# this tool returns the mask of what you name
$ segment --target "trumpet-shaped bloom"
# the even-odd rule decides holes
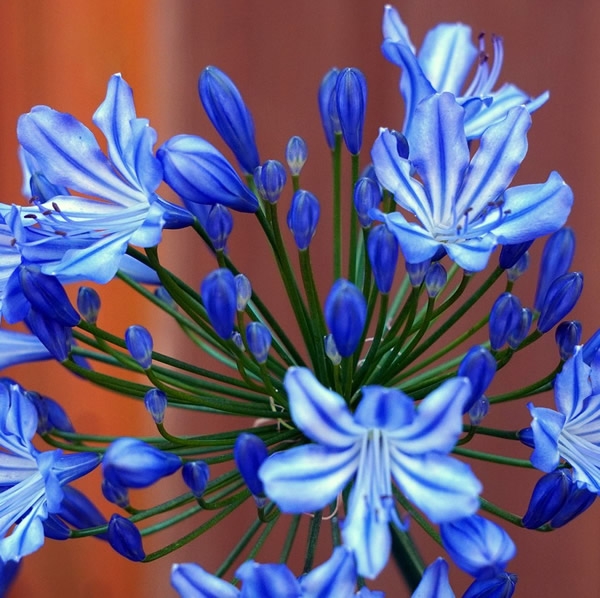
[[[393,503],[392,478],[404,495],[437,523],[473,514],[479,506],[478,495],[482,487],[468,466],[448,456],[461,432],[462,408],[472,392],[467,378],[452,378],[427,396],[416,410],[412,400],[399,390],[373,386],[364,387],[362,400],[353,415],[343,398],[320,384],[308,369],[290,367],[284,380],[292,417],[297,427],[315,443],[276,453],[268,458],[259,471],[267,495],[285,512],[297,513],[316,511],[328,504],[354,479],[343,529],[344,544],[355,552],[358,572],[365,577],[374,578],[386,564],[390,550],[390,520],[402,527]]]
[[[528,405],[533,420],[531,425],[534,443],[534,450],[531,456],[531,461],[534,466],[543,471],[548,472],[555,470],[562,458],[572,466],[574,480],[596,494],[600,494],[600,361],[597,355],[588,366],[584,361],[584,352],[579,346],[573,357],[566,362],[561,372],[556,377],[554,387],[556,410]]]
[[[478,138],[487,127],[503,119],[511,108],[522,105],[532,113],[549,99],[548,91],[534,99],[512,84],[505,84],[494,91],[500,73],[503,59],[503,40],[497,36],[492,36],[494,59],[491,64],[485,49],[485,37],[480,35],[478,48],[471,42],[471,28],[461,23],[441,24],[428,32],[418,53],[411,41],[407,29],[396,9],[388,5],[384,8],[382,52],[387,59],[403,69],[400,84],[400,91],[406,105],[406,116],[403,130],[412,143],[414,133],[413,118],[417,104],[426,97],[436,92],[450,91],[465,109],[464,131],[468,139]],[[467,78],[478,61],[473,78],[467,87]]]
[[[5,379],[0,384],[0,480],[0,559],[4,562],[16,560],[40,548],[44,540],[43,522],[49,515],[60,511],[63,494],[62,486],[86,474],[97,466],[100,460],[99,455],[92,453],[83,453],[66,455],[60,450],[40,452],[32,445],[31,440],[36,433],[38,416],[36,408],[23,389],[17,384]]]
[[[155,246],[160,240],[163,228],[177,228],[190,225],[194,220],[187,211],[160,198],[155,192],[163,178],[162,166],[151,151],[157,136],[146,119],[136,117],[131,89],[120,75],[113,75],[109,81],[106,97],[92,118],[107,139],[108,157],[103,153],[90,130],[69,114],[58,112],[46,106],[38,106],[19,118],[17,134],[25,155],[24,163],[46,179],[57,189],[63,187],[63,193],[52,197],[32,197],[36,206],[17,208],[4,212],[4,216],[13,233],[17,247],[26,261],[39,264],[44,273],[72,280],[86,279],[104,283],[114,277],[129,242],[142,247]],[[81,193],[85,198],[64,193],[64,188]]]
[[[382,129],[372,149],[372,158],[379,182],[394,194],[395,201],[420,222],[409,221],[399,212],[379,216],[396,235],[407,262],[418,263],[433,257],[441,246],[464,270],[477,271],[484,269],[495,245],[521,243],[555,231],[563,225],[569,213],[573,199],[572,191],[557,173],[553,171],[545,183],[508,188],[525,155],[527,147],[526,133],[532,120],[523,106],[511,109],[503,120],[489,127],[482,136],[478,150],[471,160],[463,123],[466,112],[449,92],[428,97],[415,109],[413,126],[416,133],[410,147],[410,160],[399,155],[396,138],[390,130]]]

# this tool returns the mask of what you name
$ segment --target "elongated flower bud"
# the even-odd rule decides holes
[[[299,190],[294,193],[289,211],[287,217],[287,224],[294,237],[298,249],[302,251],[308,248],[315,233],[320,216],[320,205],[318,199],[310,192],[303,190]]]
[[[382,199],[382,193],[379,184],[373,179],[366,177],[360,177],[357,181],[354,187],[354,195],[353,193],[354,204],[358,217],[360,223],[363,228],[367,228],[372,224],[373,220],[370,214],[371,209],[377,208]]]
[[[131,355],[138,363],[142,368],[147,369],[151,367],[152,363],[153,340],[149,331],[142,326],[134,325],[128,328],[125,333],[125,342],[128,350]]]
[[[506,271],[508,280],[511,282],[515,281],[526,272],[529,267],[530,259],[529,253],[526,251],[514,264],[513,266]]]
[[[145,557],[145,553],[143,549],[141,534],[133,522],[117,514],[113,514],[108,525],[108,540],[111,547],[117,552],[128,559],[134,561],[142,561]]]
[[[234,277],[236,293],[236,307],[237,311],[244,311],[252,295],[252,287],[249,279],[245,275],[240,273]]]
[[[82,318],[89,324],[96,324],[99,311],[101,304],[100,296],[96,290],[90,287],[83,286],[79,288],[77,298],[77,308]]]
[[[565,469],[561,469],[546,474],[539,479],[534,488],[530,502],[527,511],[522,519],[523,526],[529,529],[535,529],[550,521],[559,511],[565,503],[569,495],[570,486],[573,482],[570,472]]]
[[[209,210],[204,224],[204,228],[216,251],[221,251],[225,249],[227,241],[233,229],[233,218],[229,210],[224,205],[218,204],[214,204]]]
[[[246,329],[246,337],[249,351],[255,358],[258,363],[266,363],[272,340],[272,336],[268,328],[260,322],[251,322]]]
[[[580,296],[583,289],[583,274],[579,272],[564,275],[554,280],[549,287],[544,299],[540,307],[540,315],[537,325],[538,330],[543,333],[547,332],[568,314],[576,304]]]
[[[377,287],[381,293],[389,293],[392,285],[397,265],[399,250],[399,244],[394,234],[389,231],[385,225],[380,225],[371,230],[367,240],[367,251],[373,274]]]
[[[68,358],[73,344],[73,337],[71,327],[65,326],[53,319],[47,317],[37,311],[32,309],[26,317],[25,322],[31,331],[41,342],[55,359],[61,363]]]
[[[528,241],[521,243],[504,245],[500,253],[499,260],[499,266],[505,270],[513,268],[526,252],[534,241]]]
[[[69,485],[62,486],[63,496],[59,510],[57,514],[70,525],[77,529],[81,529],[103,525],[106,523],[106,519],[88,497],[80,491]],[[98,537],[106,538],[106,534],[100,534]]]
[[[532,312],[527,308],[522,308],[519,319],[515,327],[511,331],[508,336],[507,341],[510,347],[516,350],[524,339],[526,338],[530,328],[532,320]]]
[[[484,576],[475,580],[467,589],[462,598],[511,598],[515,592],[517,580],[517,575],[505,571],[501,571],[491,576]]]
[[[496,301],[491,309],[489,323],[490,342],[492,349],[497,350],[501,348],[507,341],[509,334],[519,325],[522,307],[518,298],[510,293],[503,293]]]
[[[319,88],[318,101],[321,120],[327,143],[327,144],[332,151],[335,146],[335,135],[341,133],[341,130],[334,99],[334,92],[339,73],[339,69],[333,68],[324,77]]]
[[[240,93],[232,81],[224,72],[213,66],[209,66],[201,73],[198,84],[198,89],[201,101],[206,112],[214,127],[235,155],[242,169],[247,173],[253,173],[255,168],[261,163],[256,145],[254,123],[250,112],[246,106]]]
[[[444,267],[438,262],[436,262],[431,264],[426,273],[424,281],[428,296],[432,298],[436,297],[444,287],[447,281],[447,273]]]
[[[105,499],[114,504],[124,509],[128,508],[130,505],[129,490],[125,487],[111,483],[105,477],[101,484],[101,490]]]
[[[423,283],[426,274],[431,264],[431,259],[422,262],[416,263],[412,263],[405,262],[405,268],[409,276],[410,282],[413,287],[419,287]]]
[[[574,355],[576,345],[580,345],[582,331],[582,327],[580,321],[565,321],[558,325],[555,332],[555,339],[559,350],[560,358],[565,361]]]
[[[339,73],[334,93],[340,125],[345,144],[350,153],[355,155],[360,152],[362,144],[362,136],[366,109],[367,95],[367,87],[364,75],[357,68],[347,68]]]
[[[153,484],[163,477],[170,475],[180,468],[182,464],[180,457],[172,453],[168,453],[137,439],[124,437],[118,439],[109,445],[102,462],[103,475],[112,484],[129,488],[142,488]]]
[[[334,284],[326,300],[324,310],[325,320],[334,340],[339,353],[343,357],[349,357],[356,349],[364,330],[367,314],[367,302],[359,289],[352,283],[344,279],[339,279]]]
[[[483,346],[475,346],[470,349],[462,360],[457,372],[457,376],[467,377],[471,384],[471,397],[463,407],[463,413],[469,411],[476,401],[480,399],[487,389],[493,378],[496,371],[496,361],[489,351]]]
[[[144,405],[156,424],[163,423],[165,412],[167,405],[167,396],[163,391],[157,388],[151,388],[146,393],[144,397]]]
[[[258,191],[262,198],[272,204],[277,202],[286,183],[287,179],[287,175],[284,166],[279,162],[275,160],[269,160],[257,168],[254,173],[254,180]]]
[[[308,156],[308,148],[304,138],[297,136],[292,136],[288,142],[285,153],[286,157],[286,161],[291,172],[292,176],[298,176],[307,160]]]
[[[333,365],[338,365],[341,363],[342,357],[339,352],[336,345],[332,334],[328,334],[325,338],[324,345],[325,343],[325,355],[329,358]]]
[[[201,498],[206,488],[209,478],[209,466],[203,461],[192,461],[184,464],[182,470],[182,476],[185,484],[196,498]]]
[[[234,459],[237,467],[242,477],[255,499],[258,506],[264,506],[265,500],[266,502],[263,484],[258,474],[260,467],[267,458],[268,454],[267,448],[264,442],[259,437],[252,434],[242,433],[237,437],[234,447]]]
[[[201,296],[209,319],[213,327],[219,336],[226,340],[230,339],[233,331],[237,304],[236,286],[233,274],[228,269],[217,269],[209,274],[202,283],[201,288]]]

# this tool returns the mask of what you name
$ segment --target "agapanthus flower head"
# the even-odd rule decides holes
[[[266,494],[285,512],[298,513],[315,511],[332,502],[350,481],[354,479],[342,532],[344,544],[355,552],[358,573],[370,578],[375,577],[387,563],[391,546],[389,522],[404,527],[396,511],[392,489],[392,478],[402,493],[434,522],[448,521],[473,513],[478,507],[478,496],[481,486],[467,465],[448,456],[462,429],[462,408],[470,393],[470,384],[466,378],[457,378],[447,381],[431,393],[415,408],[413,401],[399,390],[373,386],[363,387],[361,400],[353,415],[342,397],[321,385],[309,370],[291,367],[286,374],[284,382],[294,423],[313,443],[275,453],[264,462],[259,472]]]
[[[521,106],[511,109],[503,119],[486,129],[481,138],[479,148],[471,159],[463,125],[465,111],[448,92],[429,96],[416,107],[413,120],[414,139],[410,139],[410,155],[408,160],[398,154],[396,139],[387,129],[382,129],[372,149],[372,157],[379,182],[392,193],[397,205],[417,217],[418,223],[409,221],[399,212],[378,215],[397,236],[406,261],[416,263],[432,258],[441,246],[462,269],[473,272],[484,269],[496,244],[513,244],[525,242],[554,231],[564,224],[574,198],[571,190],[557,173],[552,172],[546,183],[507,188],[525,155],[527,145],[526,134],[531,122],[528,112]]]

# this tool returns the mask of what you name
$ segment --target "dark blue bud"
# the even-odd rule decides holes
[[[129,352],[135,361],[144,369],[150,368],[152,364],[153,339],[149,331],[141,325],[133,325],[128,328],[125,333],[125,343]]]
[[[357,348],[365,327],[367,315],[367,302],[359,289],[352,283],[344,279],[339,279],[334,284],[325,302],[324,314],[326,322],[334,340],[339,353],[343,357],[349,357]]]
[[[204,493],[210,476],[209,467],[204,461],[193,461],[191,462],[187,462],[183,465],[182,472],[183,481],[196,498],[201,498]]]
[[[526,308],[522,308],[519,320],[518,320],[517,324],[509,334],[507,341],[510,347],[516,350],[526,337],[530,328],[532,320],[532,313],[530,309]]]
[[[237,311],[244,311],[252,295],[252,287],[249,279],[243,274],[239,274],[234,277],[236,292],[236,305]]]
[[[528,252],[526,251],[512,267],[507,270],[507,277],[510,282],[514,282],[527,271],[530,263],[530,257]]]
[[[203,281],[201,287],[201,297],[209,319],[213,327],[219,336],[226,340],[230,339],[233,329],[235,320],[237,303],[236,288],[234,276],[229,270],[221,268],[210,273]]]
[[[504,245],[500,253],[499,260],[499,266],[505,270],[513,268],[522,257],[526,253],[533,242],[533,240],[515,244]]]
[[[380,225],[371,230],[367,240],[367,251],[373,274],[377,287],[381,293],[388,294],[392,285],[397,265],[399,250],[399,244],[394,234],[389,231],[385,225]]]
[[[540,308],[540,315],[537,324],[538,330],[543,333],[547,332],[568,314],[576,304],[581,294],[583,287],[583,274],[579,272],[575,272],[561,276],[553,281],[549,287]]]
[[[407,138],[400,132],[395,130],[391,130],[390,132],[396,141],[397,150],[398,154],[401,158],[408,159],[409,155],[409,146]]]
[[[490,405],[489,401],[485,395],[483,395],[474,402],[468,411],[469,420],[471,425],[478,426],[488,413]]]
[[[111,443],[105,453],[102,463],[103,475],[111,484],[128,488],[143,488],[151,485],[163,477],[170,475],[180,468],[182,464],[180,457],[174,454],[161,450],[138,439],[123,437]]]
[[[110,483],[107,479],[104,478],[101,483],[101,487],[102,493],[106,500],[124,509],[128,508],[130,504],[129,493],[128,488]]]
[[[256,145],[254,123],[250,112],[246,106],[240,93],[232,81],[225,73],[213,66],[209,66],[201,73],[198,84],[198,89],[201,101],[208,116],[216,130],[235,155],[242,169],[247,173],[253,173],[255,168],[261,163]]]
[[[346,146],[350,153],[355,155],[360,152],[362,144],[362,136],[366,109],[367,95],[367,86],[365,78],[361,71],[355,68],[345,68],[338,75],[334,94],[341,130]]]
[[[316,197],[310,192],[303,190],[299,190],[294,193],[289,211],[287,215],[287,224],[294,237],[298,249],[302,251],[308,248],[316,230],[320,215],[320,204]]]
[[[509,334],[518,326],[521,318],[522,311],[522,307],[518,298],[510,293],[503,293],[496,301],[491,309],[489,321],[489,329],[491,348],[494,350],[498,350],[507,342]]]
[[[542,305],[544,303],[547,291],[554,280],[567,273],[571,265],[575,250],[575,236],[572,229],[565,227],[557,231],[550,236],[545,244],[541,259],[540,270],[535,297],[534,306],[536,311],[541,311]]]
[[[150,414],[157,425],[164,421],[164,417],[167,405],[167,396],[163,391],[157,388],[151,388],[145,393],[144,400],[144,404],[146,409]]]
[[[484,576],[475,580],[466,591],[462,598],[511,598],[515,592],[517,580],[517,575],[502,571],[490,577]]]
[[[337,79],[339,74],[339,70],[335,68],[329,71],[324,77],[320,85],[318,95],[318,101],[321,120],[327,143],[327,144],[332,151],[335,146],[335,135],[341,133],[339,120],[335,106],[334,95]]]
[[[244,481],[255,498],[259,506],[264,506],[265,501],[263,484],[258,474],[260,468],[262,464],[268,457],[268,450],[263,440],[253,434],[243,433],[237,437],[234,447],[234,459],[237,467]]]
[[[307,160],[308,156],[308,148],[304,138],[297,136],[292,136],[288,142],[285,153],[286,157],[286,161],[291,172],[292,176],[298,176]]]
[[[324,341],[325,349],[325,355],[329,358],[333,365],[338,365],[341,363],[342,357],[339,352],[336,345],[334,340],[332,334],[328,334],[325,338],[325,343]]]
[[[461,362],[457,372],[457,376],[468,378],[471,384],[471,397],[463,407],[463,413],[469,411],[476,401],[480,399],[487,389],[493,378],[496,371],[496,361],[486,347],[482,346],[475,346],[469,350]]]
[[[62,486],[63,496],[58,515],[71,526],[77,529],[81,529],[98,526],[106,524],[106,519],[87,496],[75,488],[69,485]],[[100,534],[95,536],[106,539],[106,534]]]
[[[424,281],[428,296],[432,298],[436,297],[439,294],[446,284],[447,280],[447,274],[446,270],[438,261],[430,265],[425,275]]]
[[[73,344],[73,337],[71,327],[61,325],[56,320],[48,318],[36,311],[32,309],[26,317],[25,322],[28,327],[31,331],[40,341],[57,361],[62,362],[68,358]]]
[[[117,514],[113,514],[109,522],[107,535],[110,546],[117,552],[126,558],[133,561],[142,561],[145,557],[145,553],[143,549],[141,534],[133,522]]]
[[[204,225],[206,232],[216,251],[221,251],[225,249],[227,241],[233,229],[233,218],[229,210],[224,205],[218,204],[214,204],[210,209],[207,215]]]
[[[551,527],[556,528],[562,527],[578,516],[590,507],[596,499],[597,494],[588,490],[585,486],[579,485],[574,480],[570,487],[569,496],[559,511],[550,521]]]
[[[426,274],[431,264],[431,260],[425,260],[425,261],[417,263],[412,264],[407,262],[405,264],[405,268],[409,276],[410,282],[413,287],[419,287],[423,283]]]
[[[268,328],[260,322],[251,322],[246,329],[246,338],[249,351],[255,358],[258,363],[266,363],[272,340],[272,336]]]
[[[75,430],[68,416],[60,404],[51,398],[40,395],[34,392],[28,392],[27,395],[32,401],[38,413],[38,425],[37,430],[38,434],[45,434],[54,430],[65,432],[74,433]]]
[[[357,181],[354,187],[354,204],[358,217],[360,223],[363,228],[367,228],[372,224],[373,220],[369,213],[371,209],[377,208],[382,199],[382,194],[381,189],[377,181],[371,178],[361,177]]]
[[[255,170],[254,175],[254,180],[258,191],[262,198],[272,204],[277,202],[287,181],[287,175],[284,167],[279,161],[273,160],[269,160]]]
[[[44,536],[51,539],[62,541],[71,538],[71,529],[57,516],[52,513],[49,513],[47,518],[42,523]]]
[[[560,358],[564,361],[573,356],[576,346],[580,344],[582,331],[582,324],[578,321],[564,321],[559,324],[555,332],[555,339],[559,350]]]
[[[518,437],[521,443],[530,448],[535,448],[535,443],[532,428],[528,426],[527,428],[521,429],[518,433]]]
[[[90,287],[83,286],[79,288],[77,298],[77,308],[82,318],[89,324],[96,324],[101,302],[100,297],[96,290]]]
[[[565,469],[559,469],[542,476],[535,485],[527,511],[522,519],[523,526],[529,529],[535,529],[549,522],[559,511],[565,503],[569,495],[571,486],[573,482],[570,472]]]
[[[165,182],[186,202],[213,205],[218,203],[240,212],[255,212],[259,205],[258,200],[243,182],[224,156],[207,141],[199,137],[188,135],[179,135],[170,139],[157,150],[157,157],[163,165]]]

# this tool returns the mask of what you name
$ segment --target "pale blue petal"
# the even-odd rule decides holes
[[[448,91],[456,96],[460,95],[462,88],[475,60],[478,55],[478,51],[471,41],[471,28],[461,23],[454,24],[441,24],[430,30],[426,35],[418,55],[418,59],[424,73],[437,92]]]
[[[121,258],[118,267],[119,271],[130,277],[138,283],[156,285],[162,284],[155,270],[144,264],[126,253]]]
[[[468,465],[449,456],[433,453],[412,456],[403,454],[390,442],[391,466],[393,478],[404,495],[428,516],[433,523],[448,521],[473,514],[479,507],[479,494],[483,488]]]
[[[356,582],[356,573],[353,553],[344,546],[338,546],[333,551],[332,555],[328,560],[299,579],[303,598],[331,598],[351,596],[354,590]]]
[[[322,386],[309,369],[292,367],[285,373],[284,384],[288,397],[292,418],[297,427],[308,437],[326,447],[337,449],[351,447],[365,432],[364,428],[356,424],[343,398],[336,393]]]
[[[393,437],[393,431],[412,423],[415,417],[415,409],[413,400],[401,391],[397,389],[374,386],[364,386],[362,390],[362,396],[354,415],[355,421],[363,427],[369,429],[378,428],[389,432],[389,437]]]
[[[411,222],[407,222],[405,218],[398,212],[394,212],[386,215],[379,213],[379,218],[383,218],[390,231],[394,234],[400,245],[405,260],[410,263],[418,263],[423,262],[433,257],[442,244],[434,239],[430,233],[418,224]],[[443,244],[447,249],[452,246],[449,244]]]
[[[270,564],[260,565],[252,561],[247,561],[240,566],[236,572],[236,577],[240,578],[243,582],[240,594],[240,598],[301,598],[301,593],[300,586],[297,580],[285,564]]]
[[[456,598],[450,586],[448,576],[448,565],[445,560],[440,557],[425,569],[421,581],[410,598]]]
[[[600,495],[600,451],[597,444],[591,442],[578,433],[571,434],[569,429],[565,426],[558,440],[558,450],[561,456],[571,464],[573,468],[573,478],[578,482],[585,485],[590,491]]]
[[[509,189],[504,193],[504,203],[501,208],[503,213],[502,219],[492,229],[500,244],[515,244],[534,239],[551,233],[557,230],[565,223],[570,212],[573,201],[573,192],[558,173],[552,172],[545,183],[520,186]],[[492,213],[486,219],[496,220],[496,215]],[[476,231],[478,227],[473,227],[471,231]]]
[[[526,134],[531,124],[531,117],[525,108],[519,106],[511,110],[503,120],[486,129],[481,139],[479,148],[472,160],[465,179],[464,186],[457,200],[456,214],[464,214],[471,208],[469,221],[474,222],[484,210],[489,209],[488,204],[496,201],[507,188],[518,169],[527,151],[527,139]]]
[[[44,544],[44,534],[42,521],[47,517],[45,502],[40,498],[33,503],[27,503],[21,506],[21,514],[27,513],[12,530],[10,535],[0,538],[0,558],[3,562],[12,561],[19,561],[22,557],[32,553],[39,549]]]
[[[415,52],[414,46],[410,40],[408,29],[401,19],[397,9],[387,4],[384,8],[384,13],[382,25],[382,33],[384,39],[389,39],[393,42],[403,42],[411,51]]]
[[[29,459],[35,451],[30,441],[37,431],[38,415],[34,405],[25,395],[22,388],[18,384],[5,381],[0,385],[0,446],[16,454]]]
[[[171,584],[179,594],[180,598],[239,598],[240,594],[239,590],[229,583],[207,572],[198,565],[191,563],[175,564],[171,570]]]
[[[483,270],[487,265],[491,254],[498,243],[494,234],[489,234],[483,237],[463,240],[453,243],[448,243],[444,245],[447,253],[454,262],[466,271],[471,272],[477,272]]]
[[[592,385],[590,377],[591,369],[587,364],[583,362],[583,352],[578,348],[572,358],[566,361],[559,375],[556,376],[554,386],[555,403],[558,411],[564,415],[568,421],[582,412],[583,400],[592,394]]]
[[[52,355],[35,335],[10,330],[0,329],[0,370],[15,365],[22,363],[28,363],[43,360],[50,359]]]
[[[293,513],[311,512],[322,508],[335,499],[356,471],[360,452],[360,442],[346,450],[335,451],[319,445],[311,444],[293,448],[270,456],[259,469],[259,476],[263,483],[266,495],[278,505],[282,511]]]
[[[529,402],[528,407],[533,419],[531,425],[534,439],[535,447],[530,459],[533,465],[542,471],[549,472],[554,470],[558,466],[560,458],[558,446],[559,438],[565,422],[565,416],[551,409],[539,407],[535,407]]]

